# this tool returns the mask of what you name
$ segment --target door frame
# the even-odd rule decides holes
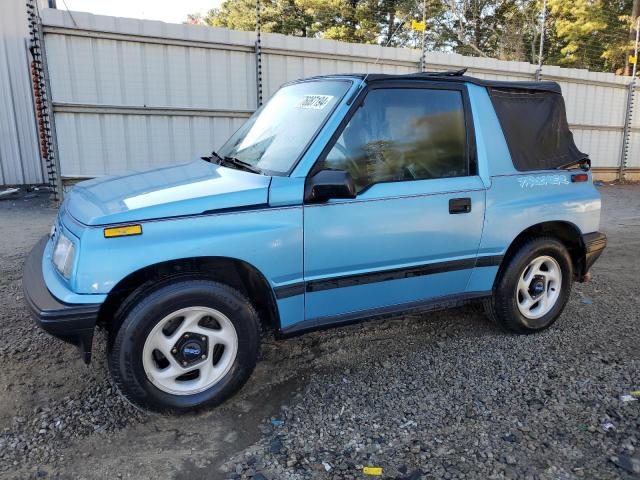
[[[321,164],[335,145],[353,116],[363,104],[369,92],[378,89],[412,89],[445,90],[460,91],[462,96],[466,135],[465,140],[465,152],[467,160],[467,174],[462,176],[473,176],[478,174],[477,153],[475,131],[471,104],[467,87],[465,83],[439,81],[390,79],[392,80],[383,79],[366,84],[356,97],[345,115],[308,172],[305,181],[305,192],[307,187],[306,182],[318,172]],[[359,194],[376,184],[370,184],[358,193]],[[376,183],[392,183],[400,180],[390,180]],[[444,178],[457,178],[455,177],[440,177]]]
[[[417,179],[413,181],[423,181],[478,177],[476,138],[469,92],[465,83],[421,80],[384,79],[364,86],[353,100],[348,110],[314,162],[306,176],[305,183],[320,170],[320,166],[342,134],[353,116],[363,104],[370,91],[381,89],[417,89],[457,91],[461,92],[466,133],[465,138],[465,151],[467,163],[466,174],[453,177],[438,177],[438,179]],[[350,323],[378,316],[410,310],[424,311],[457,305],[488,296],[491,292],[464,292],[410,302],[304,320],[289,326],[281,331],[286,335],[293,335],[307,331]],[[303,291],[305,295],[310,292],[336,288],[336,285],[349,286],[375,282],[382,278],[396,277],[402,279],[429,273],[437,273],[444,272],[464,266],[470,269],[475,267],[477,261],[476,257],[455,261],[438,262],[407,268],[400,268],[339,277],[322,280],[304,280],[296,292]],[[359,191],[358,195],[379,183],[394,183],[408,180],[390,180],[372,184]],[[319,207],[323,204],[303,202],[303,206]],[[358,202],[358,197],[343,201],[347,203]],[[343,203],[342,200],[330,203]],[[487,190],[484,186],[478,190]]]

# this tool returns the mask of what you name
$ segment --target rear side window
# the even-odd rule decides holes
[[[375,183],[395,181],[406,181],[461,176],[468,175],[465,120],[462,93],[456,90],[403,88],[373,89],[367,96],[361,106],[354,114],[324,161],[323,168],[346,170],[350,172],[359,191]]]
[[[549,91],[529,91],[521,89],[491,88],[489,92],[497,115],[504,133],[514,166],[518,171],[529,171],[561,168],[579,162],[588,157],[577,148],[568,125],[563,97],[560,93]]]

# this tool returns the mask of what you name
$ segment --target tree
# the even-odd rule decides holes
[[[540,34],[539,23],[543,0],[261,0],[262,31],[299,36],[334,39],[351,42],[420,48],[423,34],[410,29],[411,20],[422,20],[424,4],[427,22],[425,35],[427,50],[459,53],[464,55],[479,56],[536,63]],[[544,63],[622,73],[628,70],[628,57],[635,34],[633,23],[632,5],[640,11],[640,0],[548,0],[548,12],[545,28]],[[203,17],[190,15],[188,21],[240,30],[255,30],[255,0],[224,0],[220,7],[211,10]]]
[[[632,9],[632,0],[549,0],[550,22],[559,43],[548,58],[551,63],[599,71],[606,70],[620,72],[625,66],[626,58],[631,47],[628,35],[632,23],[630,14]]]
[[[321,37],[361,43],[377,43],[385,45],[418,47],[421,43],[421,33],[413,31],[409,28],[412,19],[422,20],[423,0],[261,0],[262,30],[291,35]],[[524,59],[523,48],[524,42],[530,40],[535,29],[535,20],[531,22],[534,0],[427,0],[425,4],[428,22],[427,33],[427,42],[430,48],[448,50],[464,54]],[[253,30],[255,26],[255,5],[253,0],[225,0],[219,8],[213,9],[203,18],[191,15],[188,21],[242,30]]]
[[[319,37],[361,43],[378,43],[378,22],[376,16],[376,2],[372,0],[261,0],[261,25],[263,31],[305,37]],[[239,30],[255,30],[255,0],[225,0],[220,7],[210,10],[203,18],[193,15],[188,18],[191,23],[199,23]]]

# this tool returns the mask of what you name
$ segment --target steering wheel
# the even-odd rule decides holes
[[[334,147],[336,148],[350,166],[349,170],[352,174],[359,171],[359,166],[351,156],[344,145],[342,145],[339,143],[335,143]]]

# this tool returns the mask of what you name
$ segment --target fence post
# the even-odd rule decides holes
[[[256,40],[255,44],[256,78],[257,109],[261,106],[263,102],[262,81],[262,62],[261,39],[261,23],[260,0],[256,0]]]
[[[638,52],[640,37],[640,16],[636,20],[636,31],[634,51],[634,60],[632,72],[632,79],[628,87],[626,110],[625,111],[625,120],[623,134],[621,153],[618,179],[622,181],[624,180],[626,164],[631,140],[631,128],[633,116],[634,99],[638,56]]]
[[[618,176],[618,181],[624,181],[625,171],[630,146],[631,136],[631,124],[633,116],[633,112],[635,89],[635,78],[628,84],[627,100],[625,112],[625,119],[623,133],[622,144]]]
[[[51,97],[51,91],[42,26],[37,4],[34,0],[30,0],[26,3],[30,34],[30,42],[29,49],[33,58],[32,67],[32,79],[36,111],[38,122],[41,154],[45,162],[48,180],[54,202],[59,203],[63,197],[63,192],[60,168],[55,121]]]
[[[538,59],[538,66],[535,73],[535,81],[540,81],[542,72],[542,63],[544,42],[545,28],[546,12],[547,0],[544,0],[540,24],[540,39]]]

